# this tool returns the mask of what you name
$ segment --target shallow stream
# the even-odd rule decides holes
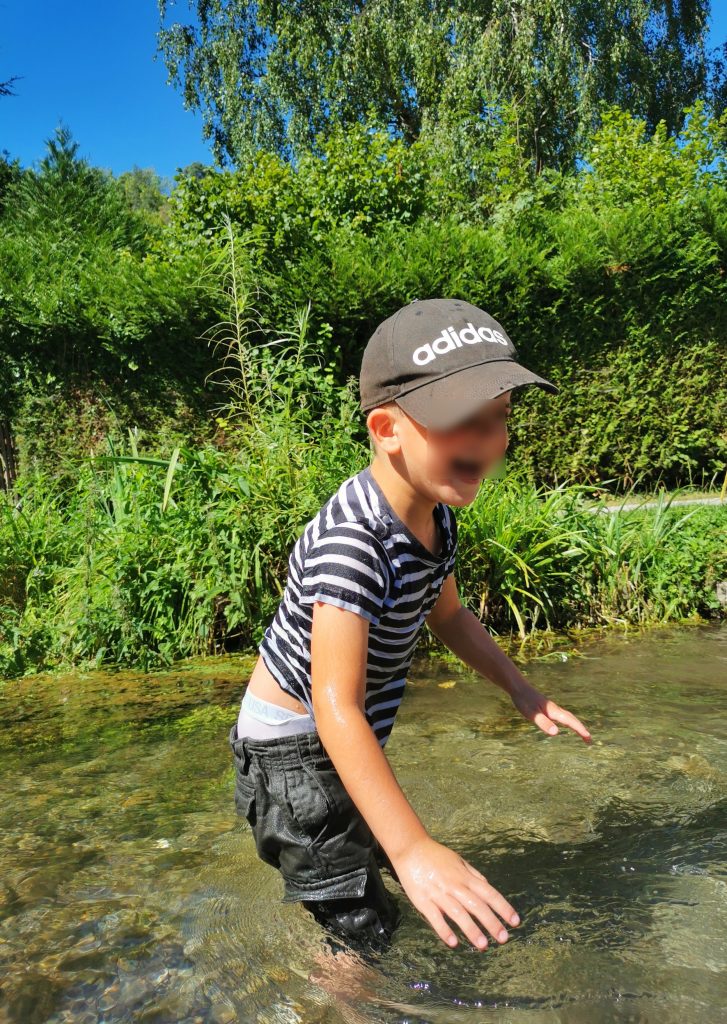
[[[727,1021],[727,624],[660,628],[643,634],[595,638],[522,665],[531,682],[583,719],[594,735],[590,748],[566,729],[551,739],[519,717],[502,693],[470,672],[433,660],[416,662],[387,750],[399,782],[434,837],[459,851],[511,900],[524,919],[507,944],[477,952],[460,933],[458,948],[449,950],[389,878],[405,913],[391,948],[378,956],[361,990],[325,982],[320,928],[299,904],[281,904],[282,882],[274,869],[258,860],[248,823],[234,814],[232,758],[226,740],[250,665],[227,658],[156,674],[102,673],[38,677],[0,683],[0,1020],[28,1024],[147,1022],[378,1023],[466,1022],[598,1024],[615,1021],[681,1024]]]

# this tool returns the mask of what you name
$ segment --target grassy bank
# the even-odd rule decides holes
[[[120,665],[151,669],[191,655],[252,650],[276,608],[285,579],[288,553],[302,526],[344,479],[370,461],[352,382],[342,388],[324,376],[306,346],[304,317],[294,344],[278,351],[227,344],[228,402],[220,411],[216,443],[165,447],[135,431],[106,439],[95,455],[68,462],[56,476],[41,467],[23,474],[14,496],[0,495],[0,677],[58,666]],[[674,508],[666,498],[654,509],[593,514],[593,492],[581,484],[538,489],[518,470],[504,467],[504,472],[485,481],[474,504],[456,511],[460,528],[459,582],[463,598],[494,633],[536,638],[545,631],[629,624],[643,625],[720,614],[714,584],[727,577],[726,508],[717,506]]]

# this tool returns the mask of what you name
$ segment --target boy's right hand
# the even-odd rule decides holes
[[[392,860],[400,883],[414,906],[423,914],[439,937],[450,946],[456,946],[458,940],[443,913],[457,924],[476,948],[487,948],[487,939],[473,918],[477,918],[497,942],[504,943],[509,936],[496,914],[513,926],[519,924],[519,918],[514,908],[487,880],[482,874],[453,850],[428,836],[416,842],[403,854]]]

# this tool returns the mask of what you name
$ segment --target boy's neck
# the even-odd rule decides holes
[[[369,471],[383,492],[392,508],[409,529],[429,547],[437,531],[432,514],[437,503],[416,491],[407,478],[396,470],[387,459],[374,455],[369,467]]]

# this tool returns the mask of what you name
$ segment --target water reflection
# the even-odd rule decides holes
[[[321,931],[301,906],[281,904],[282,883],[275,871],[258,861],[248,824],[234,816],[227,731],[250,666],[232,659],[151,676],[106,673],[7,682],[0,703],[0,1022],[335,1022],[584,1022],[637,1021],[684,1024],[721,1019],[727,1000],[727,628],[717,625],[661,629],[647,635],[589,641],[565,662],[551,658],[524,667],[534,684],[577,713],[594,732],[591,748],[567,732],[551,739],[518,717],[499,690],[444,663],[420,662],[413,673],[387,753],[408,796],[435,837],[457,849],[511,899],[524,920],[507,945],[478,953],[461,935],[457,950],[448,950],[392,882],[405,914],[394,943],[340,993],[332,996],[324,957]]]

